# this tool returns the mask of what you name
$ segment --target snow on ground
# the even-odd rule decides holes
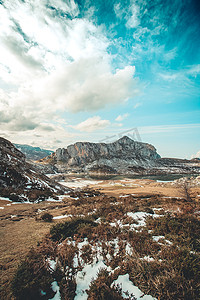
[[[53,219],[61,219],[70,217],[74,217],[70,214],[66,215],[62,215],[53,217]]]
[[[155,300],[157,299],[149,295],[144,295],[144,293],[130,281],[129,276],[129,274],[124,274],[126,275],[119,275],[117,281],[116,279],[113,283],[113,286],[115,283],[115,285],[119,284],[122,289],[123,294],[122,295],[124,299],[127,299],[127,297],[126,293],[128,290],[129,294],[133,294],[136,298],[138,300]]]
[[[12,200],[11,200],[8,198],[7,198],[0,196],[0,202],[2,200],[3,201],[7,201],[12,202]]]
[[[89,287],[90,284],[92,280],[97,278],[97,275],[100,269],[105,268],[107,269],[107,266],[104,264],[103,259],[102,257],[91,264],[86,264],[83,269],[83,270],[78,272],[76,276],[76,280],[77,286],[76,291],[76,295],[74,299],[75,300],[86,300],[88,297],[86,291]]]
[[[106,269],[109,273],[113,273],[118,267],[113,270],[107,265],[102,255],[103,249],[101,243],[97,243],[91,247],[96,254],[96,255],[92,263],[85,263],[81,257],[82,253],[82,248],[90,243],[86,237],[83,241],[77,244],[78,252],[74,257],[74,267],[77,268],[80,262],[82,266],[82,270],[77,272],[75,276],[76,284],[76,295],[74,300],[84,300],[88,299],[88,296],[86,290],[88,290],[91,282],[97,278],[98,272],[102,269]],[[142,291],[129,280],[129,273],[125,275],[120,275],[117,280],[113,281],[112,285],[119,285],[122,289],[122,295],[124,299],[127,299],[127,295],[126,292],[128,291],[129,295],[133,294],[137,300],[157,300],[149,295],[144,295]],[[119,239],[117,238],[111,241],[107,241],[107,246],[114,246],[114,257],[119,251]],[[53,300],[61,300],[60,290],[57,282],[55,280],[52,284],[52,288],[56,293]],[[48,259],[48,263],[52,270],[52,271],[56,269],[56,260]],[[127,241],[123,241],[126,243],[125,249],[127,254],[132,255],[132,248]],[[153,258],[146,256],[140,259],[149,261],[153,261]],[[67,243],[75,246],[73,240],[68,240]],[[106,258],[109,260],[109,257]]]
[[[62,202],[62,198],[61,200],[59,195],[59,200],[54,199],[50,197],[45,201],[52,202]]]
[[[144,260],[148,262],[154,261],[154,258],[153,258],[149,256],[145,256],[142,258],[140,258],[140,260]]]
[[[153,236],[152,239],[156,242],[157,242],[161,239],[165,239],[165,236]]]
[[[57,281],[55,281],[50,285],[52,286],[52,290],[57,293],[55,295],[52,299],[51,297],[51,300],[61,300],[60,289],[58,285]]]
[[[132,218],[133,219],[139,223],[137,224],[133,224],[132,223],[133,227],[138,227],[147,225],[146,224],[146,217],[150,215],[151,215],[151,214],[144,212],[138,212],[132,213],[134,212],[128,212],[127,215],[128,216]]]
[[[125,249],[126,253],[126,255],[132,255],[133,253],[133,251],[131,246],[128,242]]]
[[[4,207],[0,207],[0,209],[4,209]]]
[[[144,212],[138,212],[132,213],[134,212],[128,212],[127,215],[128,216],[135,220],[138,223],[136,224],[131,224],[130,228],[131,227],[133,229],[138,227],[145,226],[146,224],[146,219],[149,215],[150,216],[154,218],[161,217],[161,215],[155,213],[153,214],[148,213]]]
[[[52,260],[48,258],[47,261],[48,263],[50,268],[54,271],[56,270],[56,264],[57,264],[55,260]]]
[[[164,240],[168,245],[172,245],[173,243],[170,241],[165,239],[165,236],[152,236],[152,239],[156,242],[158,242],[158,244],[162,244],[161,241]]]

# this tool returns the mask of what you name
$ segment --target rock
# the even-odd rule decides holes
[[[56,152],[45,158],[40,160],[40,164],[48,166],[61,173],[68,173],[70,172],[102,175],[113,174],[139,174],[146,175],[169,174],[179,174],[183,173],[187,174],[194,173],[200,173],[200,162],[183,159],[167,158],[161,158],[153,145],[135,141],[126,136],[125,136],[115,142],[106,144],[107,143],[100,143],[78,142],[65,148],[60,148],[56,150]]]
[[[94,171],[102,171],[103,172],[109,170],[109,173],[114,172],[116,173],[125,169],[127,170],[129,167],[140,166],[146,167],[155,166],[155,162],[160,156],[156,151],[155,147],[149,144],[135,141],[125,136],[113,143],[105,144],[107,143],[100,143],[78,142],[73,145],[69,145],[66,149],[62,148],[57,149],[55,153],[41,161],[45,162],[49,162],[54,164],[59,171],[68,171],[74,168],[79,171],[81,170],[85,172]]]
[[[16,148],[12,143],[5,139],[0,137],[0,195],[7,197],[14,201],[22,202],[26,200],[32,199],[32,201],[43,200],[49,196],[53,196],[57,194],[62,194],[67,189],[58,184],[53,182],[46,176],[41,174],[36,171],[33,166],[26,162],[25,155]]]

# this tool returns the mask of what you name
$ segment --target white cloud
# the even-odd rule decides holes
[[[139,132],[142,134],[159,133],[171,132],[190,129],[200,129],[200,123],[195,123],[197,124],[185,124],[169,125],[165,125],[151,126],[147,126],[139,127]]]
[[[116,16],[120,19],[125,19],[126,21],[125,25],[126,25],[127,28],[135,28],[139,26],[140,22],[140,9],[138,5],[136,4],[134,0],[132,0],[130,5],[128,8],[123,6],[123,4],[118,3],[114,5],[114,9]]]
[[[102,120],[99,116],[96,116],[89,118],[86,120],[73,127],[74,128],[80,131],[87,132],[91,132],[102,129],[110,125],[110,121],[108,120]]]
[[[130,28],[135,28],[140,24],[140,20],[139,16],[140,12],[139,6],[135,4],[132,4],[130,8],[131,14],[131,15],[128,20],[126,24],[127,27]]]
[[[133,97],[138,93],[137,81],[133,78],[135,70],[134,66],[129,66],[113,71],[112,58],[107,49],[111,42],[106,36],[103,27],[97,25],[85,18],[77,18],[80,10],[74,0],[60,1],[62,0],[50,1],[29,0],[25,2],[17,0],[7,0],[0,8],[1,17],[0,22],[1,29],[0,36],[0,77],[1,87],[7,87],[4,91],[0,89],[0,109],[1,113],[0,130],[5,134],[19,130],[25,135],[31,132],[43,133],[45,130],[53,128],[55,132],[61,132],[60,125],[66,133],[65,125],[58,122],[62,113],[69,112],[97,111],[109,105],[117,105]],[[71,17],[62,17],[63,12]]]
[[[172,74],[166,73],[163,73],[159,74],[162,79],[166,81],[170,81],[168,82],[174,81],[178,78],[180,74],[176,73]]]
[[[190,75],[191,75],[195,77],[199,74],[200,74],[200,64],[196,64],[198,65],[195,65],[189,68],[190,69],[186,72]]]
[[[129,115],[127,112],[126,114],[120,115],[115,119],[115,121],[120,122],[127,118]]]

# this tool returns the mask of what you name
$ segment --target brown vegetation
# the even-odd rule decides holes
[[[117,268],[110,280],[110,275],[102,273],[92,283],[88,292],[89,299],[94,299],[99,290],[106,293],[110,293],[110,297],[120,297],[120,289],[111,287],[110,281],[115,280],[118,276],[128,273],[131,281],[145,293],[150,294],[160,299],[198,299],[199,295],[198,271],[199,255],[198,233],[199,227],[198,210],[199,212],[198,202],[187,201],[183,198],[171,198],[155,193],[135,194],[132,189],[132,193],[124,197],[113,197],[90,190],[72,192],[61,202],[44,202],[36,204],[12,204],[3,200],[0,205],[4,207],[0,212],[1,233],[0,254],[0,263],[2,277],[0,295],[1,299],[13,299],[15,292],[11,290],[10,282],[20,269],[17,267],[21,259],[27,261],[26,256],[33,246],[38,254],[46,261],[46,258],[57,260],[57,269],[53,276],[57,278],[63,299],[73,299],[76,291],[75,274],[83,268],[83,264],[93,262],[98,256],[98,244],[101,249],[101,254],[104,258],[106,263],[113,269]],[[149,214],[146,226],[133,228],[138,222],[127,215],[128,211],[133,213],[141,211]],[[41,217],[46,213],[55,216],[67,216],[63,219],[53,219],[53,224],[41,221]],[[84,245],[76,267],[73,264],[73,260],[79,253],[78,243],[83,241],[87,236],[88,244]],[[161,235],[165,237],[158,242],[152,238],[157,235]],[[130,253],[125,250],[128,245],[132,249]],[[160,217],[154,218],[155,211]],[[50,236],[43,238],[50,232]],[[45,283],[41,280],[41,287]],[[29,268],[26,264],[20,264]],[[51,277],[47,283],[52,281]],[[108,280],[104,280],[106,275]]]

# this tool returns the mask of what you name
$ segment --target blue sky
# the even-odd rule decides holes
[[[0,41],[0,135],[17,143],[25,143],[51,149],[66,146],[77,141],[87,141],[98,142],[102,140],[110,142],[121,136],[124,132],[138,140],[135,129],[137,128],[141,141],[154,144],[161,156],[189,158],[200,150],[200,2],[189,0],[153,0],[97,1],[67,0],[26,0],[0,1],[1,26]]]

